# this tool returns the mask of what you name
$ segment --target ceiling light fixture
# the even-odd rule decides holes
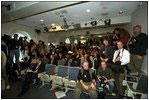
[[[45,20],[42,19],[39,21],[43,22]]]
[[[124,13],[123,11],[119,11],[118,14],[120,15]]]
[[[90,9],[85,10],[89,13],[90,11]]]
[[[93,21],[90,23],[92,26],[96,26],[97,25],[97,21]]]
[[[52,25],[53,26],[55,26],[54,22]]]
[[[83,36],[79,37],[82,39],[85,37]]]
[[[105,19],[104,23],[106,24],[104,25],[111,25],[111,19]]]

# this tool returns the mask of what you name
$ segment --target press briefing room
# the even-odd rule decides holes
[[[148,1],[1,1],[1,99],[148,99]]]

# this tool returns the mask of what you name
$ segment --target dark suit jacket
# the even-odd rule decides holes
[[[38,73],[41,73],[45,71],[45,65],[47,65],[43,62],[41,62],[40,66],[38,68]],[[33,71],[35,71],[38,64],[35,64],[32,68]]]
[[[111,60],[112,62],[112,60],[114,53],[114,48],[111,46],[107,46],[109,47],[102,46],[101,49],[102,54],[106,57],[104,58],[108,58],[110,62]],[[105,54],[103,54],[103,51],[105,51]],[[106,49],[107,49],[107,50],[106,51]]]

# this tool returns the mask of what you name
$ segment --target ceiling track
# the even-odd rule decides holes
[[[89,31],[93,29],[99,29],[104,28],[115,27],[122,26],[127,24],[129,23],[122,23],[120,24],[113,24],[109,26],[109,25],[96,26],[92,27],[87,27],[76,29],[65,30],[57,31],[45,32],[46,33],[52,33],[57,32],[58,33],[65,32],[69,32],[83,30],[88,30]]]
[[[21,19],[22,19],[30,17],[41,14],[49,12],[60,9],[68,7],[73,6],[80,4],[86,3],[90,1],[83,1],[76,3],[67,5],[65,6],[60,7],[48,10],[44,11],[34,14],[22,17],[11,20],[3,22],[1,23],[6,23],[14,21]]]

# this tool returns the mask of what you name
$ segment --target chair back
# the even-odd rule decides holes
[[[63,60],[59,60],[58,62],[58,65],[65,65],[66,62],[62,59]]]
[[[146,94],[147,92],[148,94],[148,77],[145,75],[141,75],[139,80],[138,83],[136,90],[139,90]]]
[[[57,71],[57,76],[66,77],[68,76],[68,66],[63,66],[59,65]]]
[[[51,75],[55,74],[56,65],[55,67],[55,65],[47,64],[46,63],[46,67],[45,70],[46,74]]]
[[[78,75],[80,68],[78,67],[69,67],[68,75],[68,79],[71,80],[77,81],[78,79]]]

